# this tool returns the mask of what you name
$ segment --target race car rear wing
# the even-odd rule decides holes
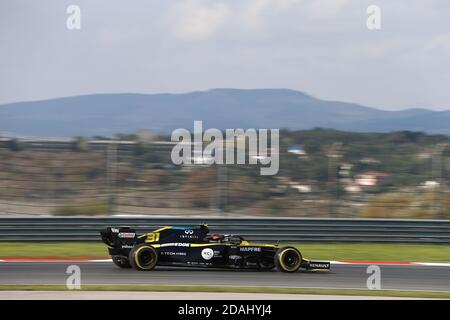
[[[138,238],[135,230],[128,227],[108,227],[100,231],[101,237],[103,242],[110,247],[119,249],[124,248],[132,248],[136,243]]]

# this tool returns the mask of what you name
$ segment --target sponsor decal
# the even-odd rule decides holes
[[[312,268],[324,269],[328,269],[330,268],[330,264],[328,263],[317,263],[313,262],[309,264],[309,267]]]
[[[161,244],[161,247],[178,246],[179,247],[189,247],[190,245],[190,243],[164,243],[166,244]]]
[[[213,250],[210,248],[207,248],[203,249],[201,253],[202,257],[206,260],[209,260],[213,258],[214,254]]]
[[[172,256],[176,255],[179,256],[186,256],[186,252],[169,252],[161,251],[161,255]]]
[[[122,232],[117,235],[121,238],[133,238],[135,237],[135,233],[127,232]]]
[[[199,236],[194,234],[194,230],[190,229],[186,229],[188,230],[184,230],[184,234],[180,234],[179,237],[183,239],[198,239],[199,237]]]
[[[198,236],[196,235],[182,235],[184,234],[180,235],[180,238],[187,239],[198,239]]]
[[[243,252],[261,252],[261,248],[259,247],[240,247],[240,251]]]

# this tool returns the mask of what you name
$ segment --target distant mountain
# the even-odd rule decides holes
[[[178,94],[105,94],[87,95],[39,101],[23,102],[0,105],[0,132],[21,135],[56,136],[91,136],[98,135],[111,136],[118,133],[133,133],[140,129],[152,129],[157,132],[168,133],[177,128],[185,128],[193,130],[193,120],[203,120],[204,128],[273,128],[306,129],[318,127],[352,131],[365,131],[384,132],[404,130],[421,131],[432,133],[450,134],[450,110],[441,112],[424,109],[411,109],[400,111],[386,111],[351,103],[321,100],[298,91],[283,89],[259,89],[251,90],[229,89],[215,89],[207,91]]]

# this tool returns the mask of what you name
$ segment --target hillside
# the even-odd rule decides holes
[[[178,94],[100,94],[70,97],[39,101],[23,102],[0,105],[0,134],[52,136],[72,136],[76,135],[89,136],[100,135],[109,136],[119,133],[128,133],[147,128],[163,133],[169,133],[174,129],[184,127],[192,130],[194,120],[203,120],[205,128],[286,128],[294,130],[310,129],[316,127],[365,132],[385,132],[403,130],[422,131],[430,133],[450,134],[450,111],[437,112],[425,109],[412,109],[401,111],[386,111],[351,103],[321,100],[301,92],[284,89],[259,89],[251,90],[229,89],[215,89],[207,91]]]

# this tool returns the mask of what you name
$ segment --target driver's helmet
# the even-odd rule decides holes
[[[205,240],[213,242],[222,242],[225,238],[225,236],[223,235],[208,235],[205,239]]]

